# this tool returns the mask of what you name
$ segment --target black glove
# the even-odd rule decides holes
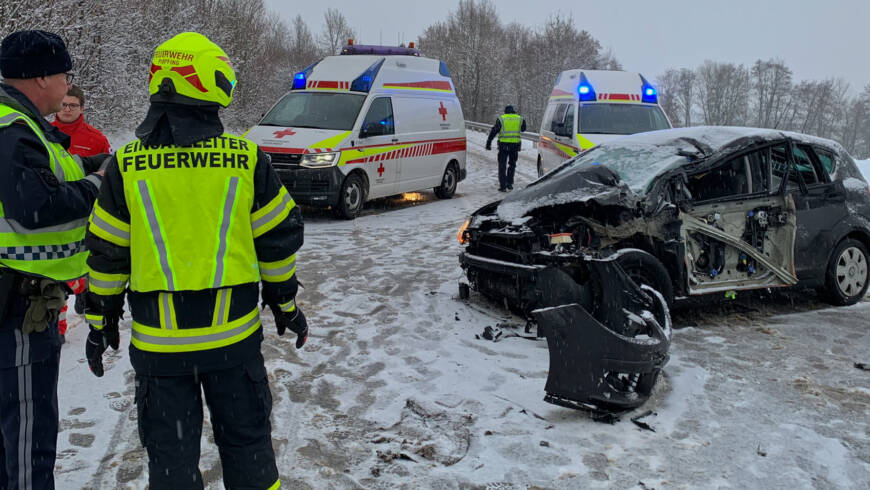
[[[490,143],[488,143],[485,145],[485,149],[488,151],[492,149]]]
[[[275,321],[278,335],[282,336],[287,329],[297,334],[296,349],[301,348],[307,340],[309,331],[307,321],[304,315],[298,306],[291,312],[283,312],[276,306],[270,306],[275,317]]]
[[[103,166],[111,156],[111,154],[105,153],[95,155],[91,156],[81,157],[84,169],[87,173],[91,173],[95,172],[104,168]]]
[[[93,374],[98,377],[102,377],[104,373],[102,358],[103,354],[110,345],[114,350],[118,350],[120,341],[119,334],[118,325],[120,318],[116,316],[106,316],[104,319],[104,325],[102,330],[98,330],[91,325],[86,344],[86,356],[89,367]]]

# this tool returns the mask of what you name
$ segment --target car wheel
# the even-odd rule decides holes
[[[357,173],[351,173],[345,180],[340,191],[338,204],[335,209],[336,215],[344,219],[352,220],[359,215],[365,201],[365,186],[362,178]]]
[[[870,269],[868,269],[868,251],[864,244],[854,239],[844,239],[835,249],[827,265],[825,287],[823,294],[829,302],[835,305],[851,305],[860,300],[867,292],[870,276]]]
[[[539,178],[543,176],[544,172],[543,164],[541,155],[539,153],[537,160],[537,173]]]
[[[449,163],[444,172],[440,186],[434,188],[435,195],[441,199],[448,199],[452,197],[456,191],[458,179],[458,173],[454,163]]]
[[[639,286],[644,284],[658,291],[666,301],[669,307],[673,302],[673,286],[669,273],[662,263],[653,255],[645,251],[638,249],[623,249],[616,252],[618,255],[616,260],[630,278]]]

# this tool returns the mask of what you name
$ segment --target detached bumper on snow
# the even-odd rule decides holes
[[[627,410],[641,405],[648,399],[661,370],[668,360],[671,331],[671,321],[665,300],[657,291],[634,283],[615,260],[586,257],[563,258],[560,263],[549,265],[524,265],[462,253],[460,262],[474,288],[490,297],[503,298],[527,311],[530,307],[539,329],[547,338],[550,359],[545,401],[567,407],[607,412]]]

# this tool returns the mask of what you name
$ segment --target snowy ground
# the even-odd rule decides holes
[[[596,422],[583,413],[542,402],[548,365],[547,342],[510,338],[497,343],[474,339],[487,325],[522,325],[521,319],[473,294],[469,302],[458,301],[457,228],[473,209],[498,198],[495,153],[482,150],[483,135],[469,133],[468,177],[453,200],[439,201],[431,191],[371,204],[356,221],[335,221],[325,212],[306,209],[306,243],[299,255],[299,276],[305,288],[298,297],[313,329],[308,344],[298,353],[290,337],[277,338],[270,313],[262,315],[267,338],[263,345],[274,398],[273,433],[284,488],[777,488],[867,488],[870,483],[870,372],[854,368],[856,362],[870,363],[870,300],[848,308],[831,308],[806,295],[750,300],[675,313],[676,330],[667,367],[651,400],[641,409],[655,412],[645,420],[656,432],[642,430],[625,418],[613,425]],[[147,462],[137,436],[132,377],[126,350],[110,354],[105,378],[90,375],[83,357],[86,328],[81,318],[74,318],[63,353],[60,380],[61,431],[56,475],[59,488],[143,488],[147,481]],[[222,488],[217,451],[206,421],[200,462],[208,488]],[[535,175],[534,150],[526,149],[520,161],[516,183],[527,184]],[[122,329],[122,345],[129,342],[129,317]]]

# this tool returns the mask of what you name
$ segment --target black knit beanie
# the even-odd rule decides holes
[[[23,79],[47,76],[70,71],[72,67],[72,62],[64,41],[56,34],[39,30],[16,31],[4,38],[0,47],[0,73],[5,78]]]

